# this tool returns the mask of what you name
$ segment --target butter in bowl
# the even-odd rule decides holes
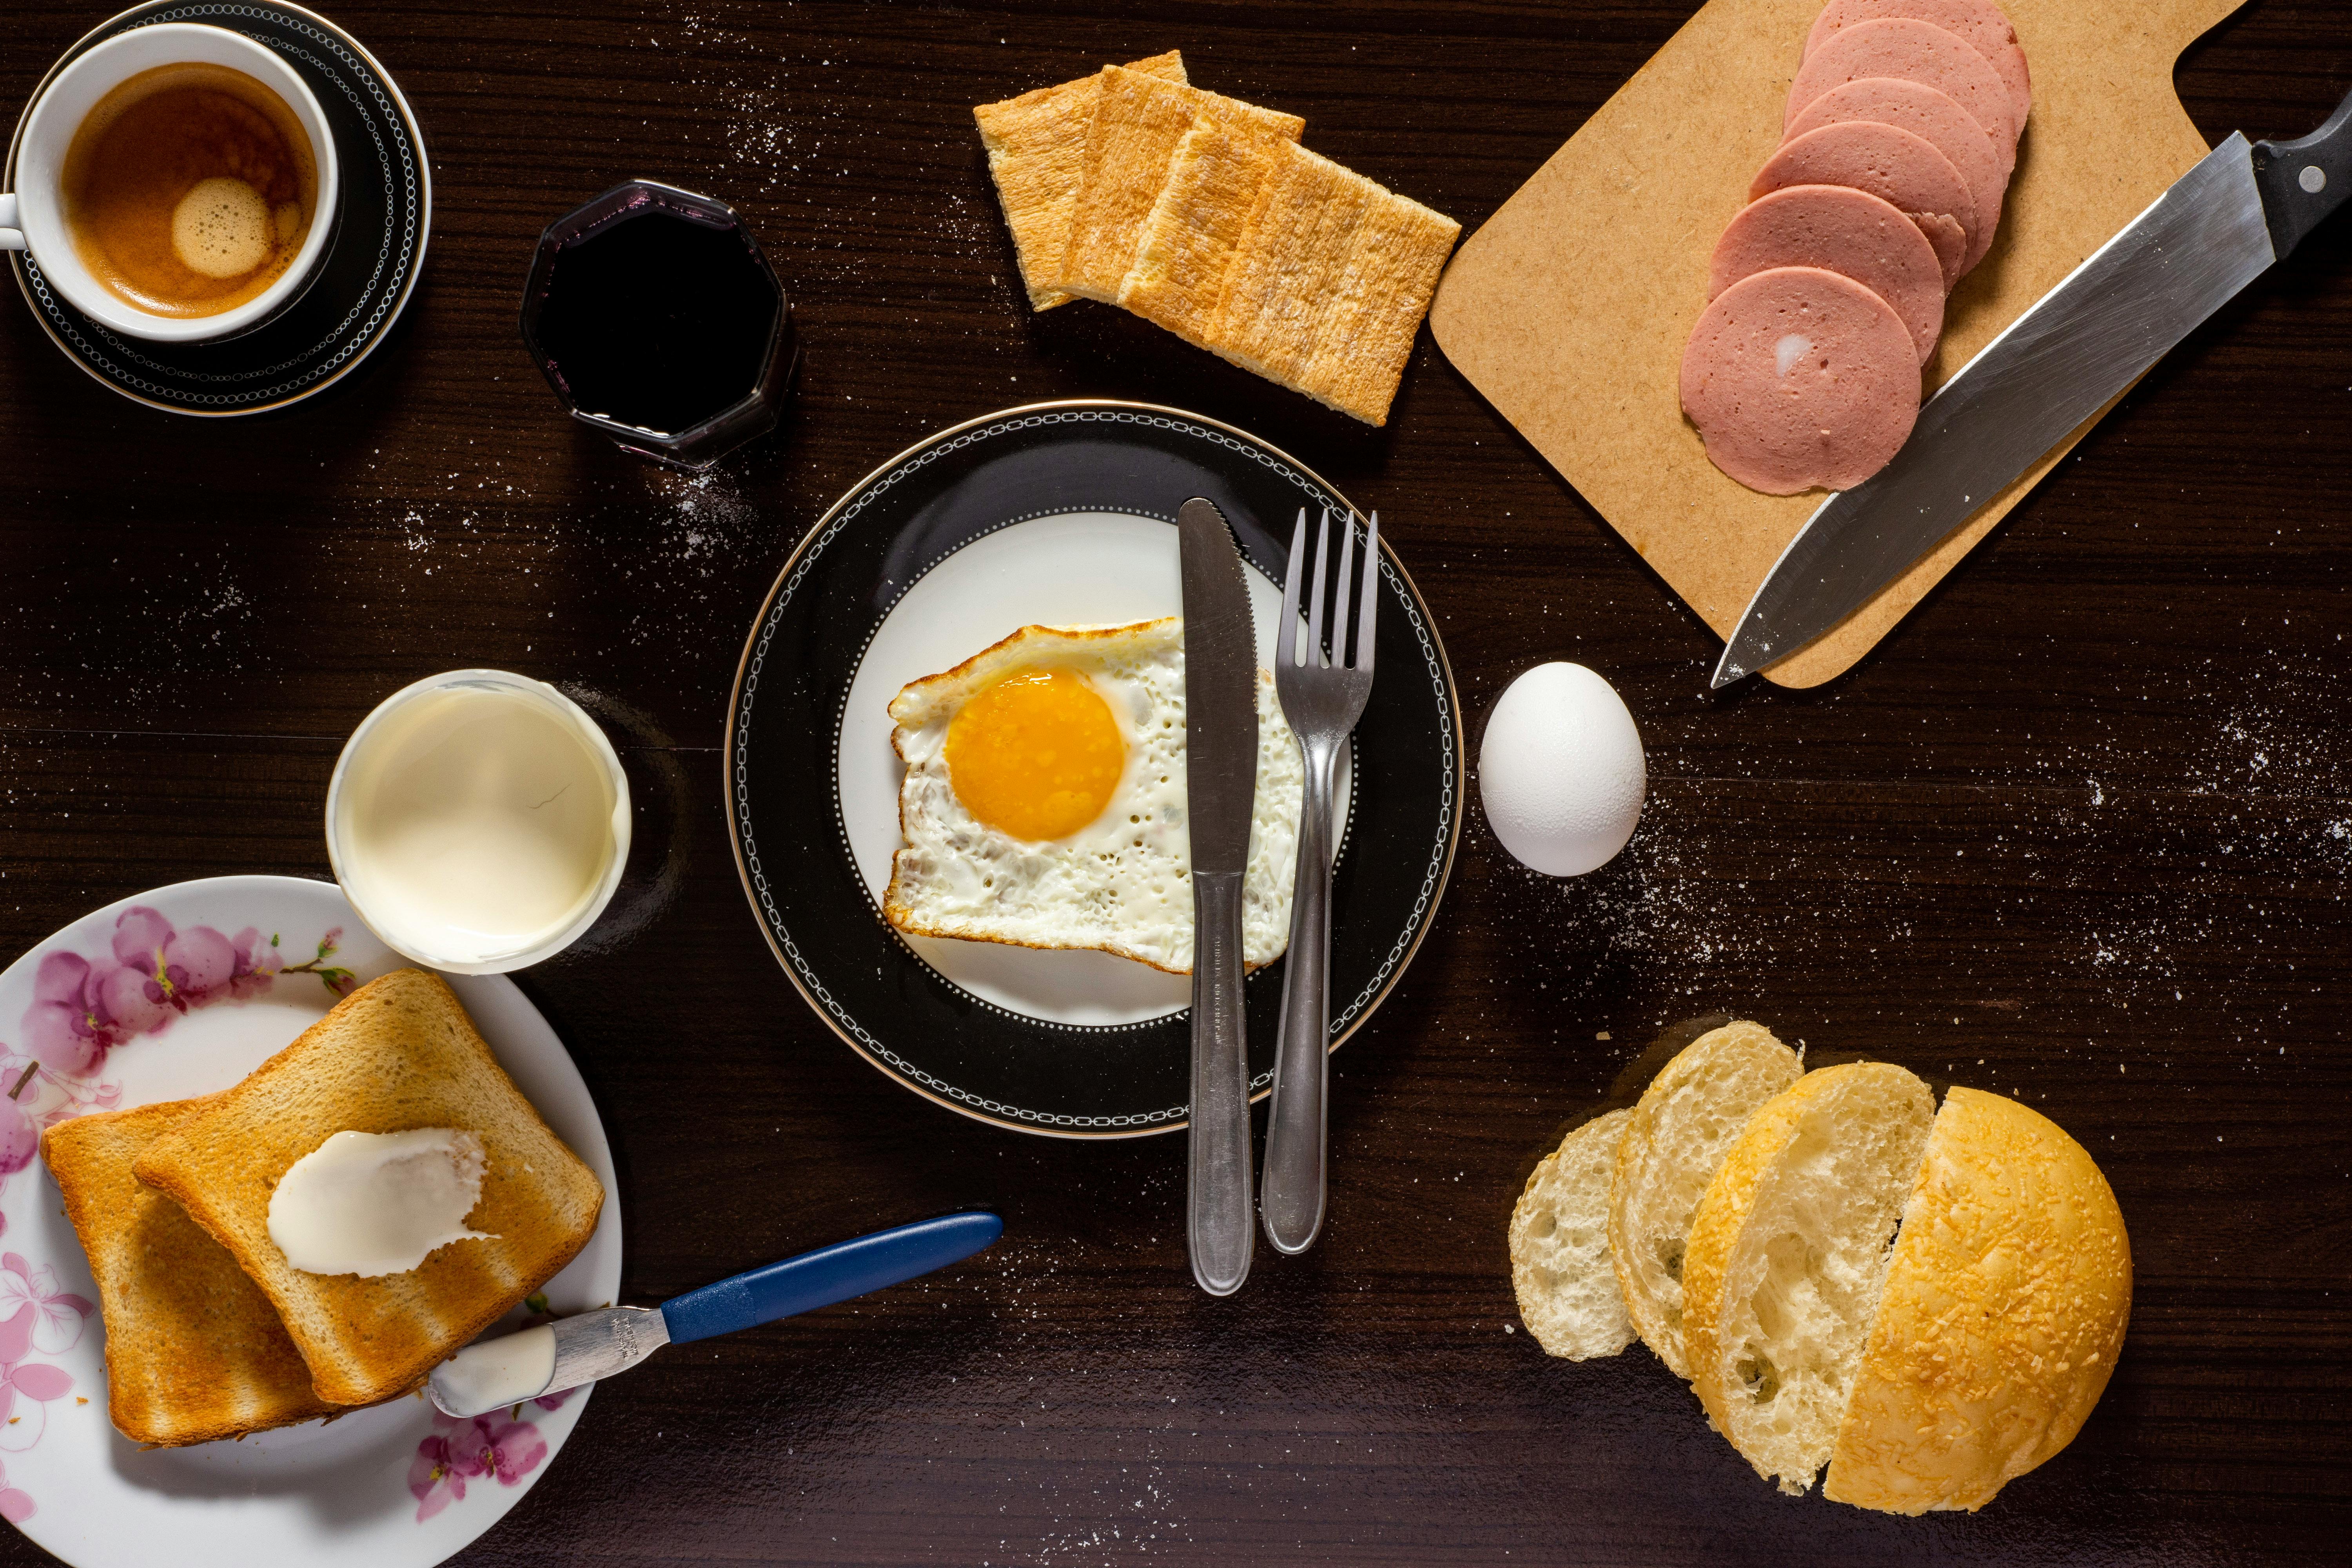
[[[628,858],[632,818],[627,782],[609,739],[579,706],[546,683],[495,670],[468,668],[417,681],[386,700],[352,732],[333,773],[325,813],[328,849],[338,881],[364,922],[393,949],[429,967],[459,973],[504,973],[543,961],[584,934],[610,901]]]

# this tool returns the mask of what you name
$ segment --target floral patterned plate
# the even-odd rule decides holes
[[[502,1518],[550,1462],[577,1421],[587,1390],[466,1423],[446,1419],[420,1397],[237,1441],[145,1452],[113,1430],[107,1416],[102,1326],[89,1269],[37,1149],[41,1128],[79,1113],[215,1091],[236,1083],[356,986],[404,963],[373,937],[332,883],[254,875],[185,882],[126,900],[79,920],[0,973],[0,1514],[44,1548],[79,1568],[222,1565],[329,1561],[383,1568],[428,1568],[464,1548]],[[596,1109],[561,1041],[529,1000],[503,975],[446,978],[518,1085],[614,1194],[615,1174]],[[558,1313],[610,1303],[618,1293],[622,1244],[617,1203],[608,1201],[589,1247],[547,1287],[548,1305]]]

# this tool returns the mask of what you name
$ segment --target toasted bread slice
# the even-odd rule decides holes
[[[988,155],[990,170],[1014,243],[1019,268],[1033,310],[1043,310],[1069,302],[1075,296],[1055,289],[1044,280],[1058,268],[1068,239],[1070,216],[1083,172],[1087,137],[1102,83],[1099,72],[995,103],[977,106],[973,112]],[[1129,64],[1126,69],[1181,83],[1187,79],[1180,53],[1173,50]]]
[[[1295,142],[1305,122],[1300,119],[1125,68],[1107,65],[1088,135],[1081,178],[1072,212],[1068,243],[1052,286],[1082,297],[1115,303],[1135,261],[1144,226],[1167,183],[1177,146],[1201,119],[1244,127],[1272,139]]]
[[[104,1328],[110,1418],[125,1437],[151,1447],[174,1447],[238,1436],[340,1412],[315,1395],[309,1370],[270,1303],[229,1253],[168,1196],[137,1181],[132,1163],[152,1142],[218,1103],[217,1096],[83,1115],[48,1128],[40,1140],[43,1159],[58,1183],[98,1288]]]
[[[135,1163],[138,1178],[171,1195],[228,1251],[268,1296],[309,1366],[317,1395],[336,1405],[366,1405],[415,1387],[442,1361],[559,1271],[590,1239],[604,1196],[596,1176],[559,1140],[508,1077],[444,981],[421,970],[397,970],[354,993],[214,1105],[152,1144]],[[269,1198],[286,1171],[339,1131],[386,1132],[439,1126],[478,1135],[488,1156],[479,1200],[467,1222],[491,1237],[441,1247],[412,1271],[373,1278],[309,1274],[291,1268],[268,1232]]]
[[[1515,1207],[1508,1230],[1513,1281],[1521,1318],[1538,1344],[1550,1355],[1577,1360],[1615,1355],[1635,1338],[1611,1260],[1607,1223],[1609,1192],[1619,1144],[1633,1112],[1618,1109],[1574,1128],[1537,1167]]]
[[[1741,1020],[1711,1031],[1684,1048],[1656,1074],[1633,1111],[1619,1152],[1611,1189],[1609,1224],[1611,1250],[1631,1321],[1638,1333],[1678,1376],[1690,1376],[1684,1343],[1684,1260],[1687,1238],[1697,1206],[1725,1154],[1759,1108],[1799,1079],[1802,1059],[1760,1025]]]
[[[1307,369],[1330,295],[1327,280],[1350,249],[1355,231],[1379,186],[1304,147],[1283,148],[1236,247],[1224,295],[1206,346],[1234,363],[1286,385],[1296,386]]]
[[[1166,183],[1142,227],[1134,263],[1119,288],[1117,303],[1198,345],[1205,345],[1214,324],[1234,254],[1285,142],[1259,128],[1201,115],[1176,147]]]
[[[2108,1382],[2125,1337],[2132,1294],[2130,1245],[2108,1183],[2081,1145],[2040,1113],[2000,1095],[1954,1087],[1937,1114],[1903,1218],[1822,1487],[1825,1498],[1900,1514],[1983,1507],[2004,1484],[2058,1453],[2078,1432]]]
[[[1382,425],[1459,225],[1295,143],[1281,146],[1232,260],[1216,321],[1202,342],[1219,355],[1369,424]]]
[[[1935,1117],[1934,1097],[1924,1081],[1892,1063],[1861,1062],[1811,1071],[1758,1111],[1726,1156],[1700,1204],[1690,1232],[1684,1271],[1685,1345],[1693,1384],[1711,1419],[1759,1473],[1792,1495],[1805,1491],[1832,1452],[1870,1329],[1879,1311],[1894,1235],[1916,1176]]]
[[[1404,196],[1382,190],[1368,205],[1345,261],[1328,283],[1332,297],[1324,315],[1314,352],[1297,388],[1335,410],[1375,426],[1383,425],[1444,264],[1461,233],[1459,223]]]

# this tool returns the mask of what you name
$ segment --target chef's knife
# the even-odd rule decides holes
[[[2318,132],[2298,142],[2250,143],[2234,132],[2125,228],[1998,336],[1927,403],[1905,447],[1877,476],[1825,501],[1782,552],[1734,628],[1710,684],[1718,689],[1793,653],[1844,620],[2147,371],[2169,349],[2289,251],[2352,194],[2352,96]]]
[[[1219,1297],[1237,1290],[1250,1271],[1255,1235],[1242,942],[1243,885],[1253,813],[1258,738],[1255,697],[1258,664],[1252,613],[1239,554],[1226,521],[1212,502],[1196,497],[1184,502],[1179,515],[1186,716],[1187,816],[1195,920],[1192,1022],[1192,1093],[1188,1134],[1188,1244],[1192,1271],[1202,1289]]]
[[[983,1250],[1002,1236],[1003,1222],[995,1214],[973,1211],[945,1215],[823,1247],[688,1292],[656,1309],[612,1307],[584,1312],[472,1346],[435,1369],[427,1384],[431,1399],[445,1414],[463,1419],[601,1380],[635,1365],[666,1344],[689,1342],[739,1331],[854,1298],[920,1277]]]

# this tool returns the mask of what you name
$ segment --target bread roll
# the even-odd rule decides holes
[[[1801,1494],[1831,1457],[1865,1342],[1877,1314],[1894,1232],[1916,1173],[1934,1117],[1933,1094],[1917,1077],[1893,1064],[1862,1062],[1809,1073],[1759,1111],[1725,1158],[1700,1203],[1690,1231],[1684,1275],[1686,1350],[1694,1386],[1712,1420],[1759,1472],[1790,1494]]]
[[[1824,1485],[1824,1496],[1859,1506],[1906,1514],[1983,1507],[2006,1481],[2048,1460],[2074,1436],[2105,1386],[2123,1342],[2131,1301],[2130,1244],[2112,1190],[2084,1149],[2044,1116],[2001,1096],[1955,1087],[1937,1116],[1898,1237]]]
[[[1617,1354],[1634,1340],[1607,1243],[1609,1194],[1618,1148],[1632,1111],[1619,1109],[1588,1121],[1570,1131],[1558,1148],[1537,1166],[1514,1209],[1507,1234],[1514,1287],[1522,1320],[1539,1345],[1549,1354],[1577,1361]]]
[[[1694,1214],[1718,1164],[1759,1108],[1800,1079],[1802,1059],[1759,1024],[1740,1020],[1711,1031],[1684,1048],[1660,1070],[1632,1111],[1620,1148],[1610,1192],[1609,1244],[1632,1326],[1677,1376],[1689,1377],[1684,1343],[1684,1253]]]

